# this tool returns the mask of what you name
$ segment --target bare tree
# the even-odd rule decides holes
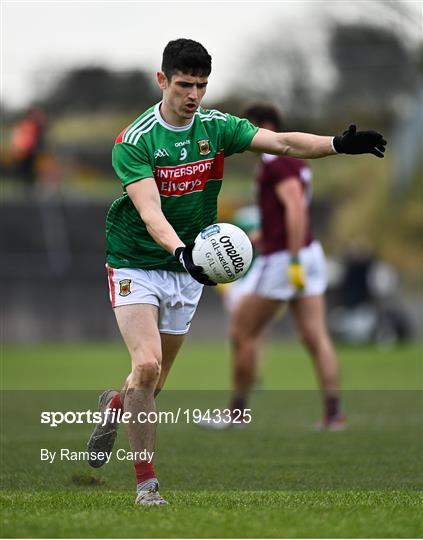
[[[337,72],[337,82],[329,96],[332,110],[336,114],[342,110],[348,109],[360,114],[365,114],[373,116],[383,116],[388,119],[392,119],[396,114],[402,98],[415,94],[419,81],[416,55],[406,47],[398,36],[388,28],[374,25],[344,24],[336,24],[332,29],[330,40],[330,55]]]

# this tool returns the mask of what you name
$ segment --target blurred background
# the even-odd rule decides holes
[[[342,132],[352,122],[381,131],[390,143],[384,161],[371,156],[328,158],[311,163],[314,174],[313,227],[329,258],[329,324],[337,340],[356,344],[377,342],[389,345],[423,338],[423,199],[422,194],[423,150],[423,64],[422,3],[378,1],[365,2],[212,2],[54,2],[5,2],[2,9],[2,67],[0,168],[2,188],[1,236],[2,326],[4,340],[9,343],[74,342],[118,339],[118,333],[109,303],[104,262],[104,227],[106,213],[112,201],[121,194],[121,185],[111,166],[111,150],[117,134],[144,110],[161,99],[154,79],[165,44],[172,39],[185,36],[200,41],[213,56],[213,70],[204,106],[237,114],[248,100],[265,99],[276,103],[284,113],[285,129],[329,135]],[[231,220],[239,209],[254,203],[253,181],[256,156],[245,154],[228,159],[220,203],[220,221]],[[192,328],[193,338],[210,338],[210,324],[215,337],[224,338],[226,331],[221,300],[216,292],[207,289]],[[287,318],[273,329],[274,338],[290,336],[293,330]]]

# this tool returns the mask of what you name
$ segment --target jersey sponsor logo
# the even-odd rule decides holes
[[[201,155],[208,155],[211,151],[208,138],[203,140],[199,140],[198,142],[199,152]]]
[[[175,147],[182,147],[186,145],[188,145],[192,142],[188,139],[184,141],[180,141],[175,143]]]
[[[154,170],[154,175],[160,194],[164,196],[180,195],[203,190],[208,180],[218,180],[223,178],[224,160],[224,153],[222,150],[212,158],[196,162],[175,166],[163,166],[165,167],[156,166]]]
[[[154,153],[154,158],[156,159],[162,157],[169,157],[169,154],[165,148],[159,148],[161,149],[157,149]]]
[[[123,297],[128,296],[131,292],[131,279],[124,279],[119,281],[119,287],[120,287],[119,291],[119,295]]]

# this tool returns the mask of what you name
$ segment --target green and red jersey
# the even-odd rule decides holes
[[[159,103],[146,111],[129,126],[120,133],[116,140],[112,156],[112,164],[123,185],[123,195],[114,201],[108,213],[106,222],[107,260],[108,265],[115,268],[123,267],[183,271],[182,266],[165,250],[153,240],[126,191],[127,185],[145,178],[154,178],[160,194],[162,210],[166,218],[184,243],[191,243],[202,229],[215,222],[217,218],[217,199],[222,183],[225,157],[247,150],[258,129],[246,120],[215,110],[198,109],[189,125],[178,127],[167,124],[161,116]]]

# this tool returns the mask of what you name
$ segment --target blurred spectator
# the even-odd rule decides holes
[[[41,153],[44,149],[47,124],[47,120],[44,111],[39,108],[32,108],[27,112],[19,123],[15,127],[12,132],[12,154],[19,177],[24,182],[25,186],[29,188],[35,185],[38,177],[38,160]]]
[[[345,272],[342,289],[343,303],[347,308],[353,308],[364,303],[370,302],[372,298],[372,294],[370,290],[370,286],[369,275],[376,260],[371,248],[370,244],[365,238],[355,240],[351,243],[345,257]]]
[[[375,342],[387,345],[391,345],[408,340],[412,333],[411,326],[405,311],[399,293],[399,275],[393,266],[378,259],[367,239],[363,238],[357,238],[350,243],[343,261],[339,283],[339,304],[329,312],[329,326],[335,337],[346,342],[358,344]]]

